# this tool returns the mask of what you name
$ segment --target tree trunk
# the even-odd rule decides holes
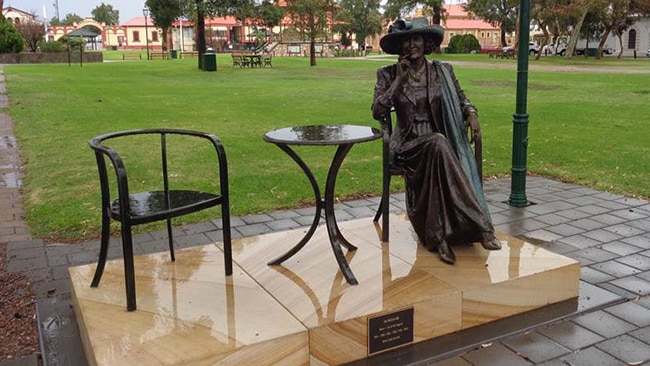
[[[540,46],[539,51],[536,55],[536,60],[539,60],[542,54],[542,52],[548,52],[548,46],[550,38],[550,35],[547,28],[545,24],[540,24],[540,28],[542,29],[544,36],[544,43]]]
[[[607,26],[599,43],[596,56],[596,60],[602,58],[603,50],[604,45],[611,31],[612,27],[608,26]]]
[[[506,36],[506,32],[502,29],[500,30],[501,38],[501,46],[503,47],[505,47],[509,44],[507,44]]]
[[[615,33],[619,40],[619,50],[620,50],[618,55],[617,58],[618,59],[620,60],[622,56],[623,51],[623,47],[622,32],[621,32],[617,30]]]
[[[202,56],[206,50],[205,27],[205,16],[203,10],[201,6],[202,0],[196,0],[197,8],[197,23],[195,32],[196,34],[196,45],[198,53],[198,68],[202,70]]]
[[[575,52],[575,50],[580,33],[581,28],[585,18],[589,10],[589,6],[585,6],[580,17],[571,34],[569,43],[564,57],[567,59],[571,59],[571,58]]]
[[[163,53],[164,52],[168,50],[167,43],[167,28],[162,28],[162,37],[161,44]]]
[[[310,66],[317,66],[317,64],[315,52],[315,38],[316,37],[312,36],[310,38]]]
[[[165,33],[165,41],[168,46],[169,51],[174,49],[173,43],[173,39],[172,35],[168,27],[168,29],[162,31],[166,32]]]

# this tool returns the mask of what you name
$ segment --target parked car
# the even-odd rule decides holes
[[[646,57],[650,57],[650,49],[648,49],[645,54]]]
[[[480,53],[486,54],[494,51],[498,51],[502,49],[501,48],[495,45],[486,45],[481,47]]]
[[[536,41],[532,41],[530,42],[529,43],[529,52],[528,50],[529,55],[536,55],[539,51],[539,46]],[[505,53],[509,51],[513,50],[513,46],[507,46],[502,48],[502,51]]]

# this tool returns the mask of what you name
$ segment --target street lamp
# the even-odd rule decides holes
[[[145,18],[145,34],[146,44],[147,60],[151,59],[150,58],[149,50],[148,33],[148,22],[149,10],[146,6],[142,11]]]
[[[528,49],[530,26],[530,0],[520,0],[519,49],[517,75],[516,110],[513,116],[513,138],[512,159],[511,192],[508,202],[509,205],[516,207],[524,207],[530,204],[526,196],[527,149],[528,145],[528,131],[529,117],[527,110],[528,70],[529,49]]]

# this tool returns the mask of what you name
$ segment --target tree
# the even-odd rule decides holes
[[[605,42],[610,33],[614,33],[619,39],[619,50],[618,58],[620,59],[623,52],[622,33],[634,23],[639,17],[650,15],[650,0],[608,0],[608,5],[603,18],[604,32],[598,47],[598,56],[602,55],[602,51]]]
[[[331,0],[287,0],[287,12],[290,16],[296,28],[305,36],[310,40],[310,66],[317,66],[315,48],[316,39],[320,38],[327,30],[329,20],[331,19],[335,9],[334,4]]]
[[[585,52],[585,57],[587,54],[587,48],[589,48],[589,42],[593,40],[601,40],[601,36],[604,32],[603,20],[604,16],[604,9],[599,6],[588,12],[581,28],[580,35],[580,39],[586,39]],[[597,52],[596,58],[599,58],[599,54]]]
[[[473,34],[465,34],[461,35],[454,35],[450,40],[448,45],[447,50],[450,53],[456,54],[476,52],[480,52],[481,48],[481,45]]]
[[[591,8],[591,0],[579,0],[570,4],[567,10],[570,15],[575,16],[576,21],[571,32],[569,43],[564,57],[568,59],[572,57],[575,52],[576,47],[579,36],[581,31],[582,25],[587,15]]]
[[[270,0],[265,0],[257,7],[256,12],[257,16],[260,22],[265,28],[270,29],[280,24],[285,15],[285,10],[281,7],[276,5]]]
[[[50,25],[73,25],[74,23],[78,23],[84,20],[83,19],[83,18],[76,14],[72,13],[73,14],[67,14],[65,18],[62,20],[57,19],[59,18],[53,17],[51,23],[50,21]]]
[[[356,34],[356,39],[361,49],[365,47],[365,38],[379,34],[382,30],[381,17],[379,10],[380,4],[380,0],[342,0],[340,3],[340,8],[337,14],[337,18],[340,22],[334,29],[343,34],[342,38],[350,38],[351,34]]]
[[[502,47],[508,46],[505,34],[515,32],[517,23],[519,0],[470,0],[463,7],[464,10],[475,15],[494,26],[500,27],[501,31],[501,43]]]
[[[95,7],[91,12],[92,16],[97,22],[104,23],[107,25],[119,25],[119,10],[114,10],[113,6],[102,2],[99,6]]]
[[[196,24],[195,31],[196,46],[199,54],[198,61],[198,68],[202,69],[202,59],[201,55],[205,53],[206,49],[205,28],[205,16],[220,16],[233,15],[239,6],[249,0],[179,0],[181,9],[181,13],[189,18],[194,19],[194,23]]]
[[[168,49],[167,44],[167,35],[175,19],[177,19],[181,14],[181,6],[177,0],[146,0],[145,4],[149,9],[151,18],[155,26],[162,30],[162,44],[163,50]],[[173,49],[173,43],[168,47]]]
[[[46,32],[43,24],[35,21],[30,20],[26,20],[17,25],[16,24],[16,28],[23,38],[27,46],[32,52],[36,52],[39,45],[44,39]]]
[[[24,48],[24,41],[21,35],[11,23],[4,18],[4,16],[0,15],[0,53],[17,53],[21,52]]]

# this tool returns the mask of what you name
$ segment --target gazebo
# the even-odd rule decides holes
[[[97,33],[85,28],[78,28],[66,34],[65,36],[72,37],[81,37],[85,39],[89,39],[92,44],[92,49],[95,50],[97,49],[96,42],[96,37],[100,35]]]

